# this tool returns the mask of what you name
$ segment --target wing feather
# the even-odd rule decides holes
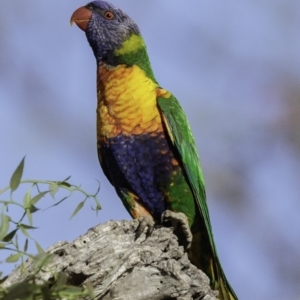
[[[180,155],[188,179],[194,195],[195,200],[199,209],[201,217],[203,218],[207,231],[213,252],[216,256],[216,250],[212,234],[212,230],[207,206],[204,180],[202,171],[194,138],[185,114],[178,101],[171,93],[161,93],[157,100],[159,110],[161,112],[163,121],[167,130],[167,132],[173,144]]]

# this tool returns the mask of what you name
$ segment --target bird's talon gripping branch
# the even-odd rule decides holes
[[[147,226],[146,235],[146,236],[150,236],[152,233],[154,229],[155,223],[152,217],[150,216],[141,216],[143,217],[139,217],[138,220],[139,224],[136,231],[136,240],[145,230]]]
[[[171,221],[172,225],[172,226],[176,231],[178,229],[182,231],[186,239],[186,244],[187,244],[186,248],[189,249],[191,246],[193,236],[189,226],[188,220],[185,214],[181,212],[174,212],[170,210],[167,210],[162,213],[161,218],[161,223],[163,223],[167,221]]]

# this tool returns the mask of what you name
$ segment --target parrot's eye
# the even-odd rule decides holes
[[[107,11],[104,13],[104,17],[108,20],[110,20],[114,18],[114,16],[113,12],[109,11]]]

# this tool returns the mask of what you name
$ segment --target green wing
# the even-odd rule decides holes
[[[220,299],[229,300],[234,300],[238,299],[227,280],[219,260],[213,238],[211,225],[206,200],[205,186],[195,141],[185,114],[176,98],[172,94],[164,92],[160,92],[160,96],[157,98],[158,108],[160,109],[164,123],[170,138],[174,146],[177,150],[180,156],[190,185],[202,219],[204,223],[212,252],[213,265],[214,265],[211,275],[211,283],[214,289],[218,289]],[[205,253],[199,253],[199,255],[205,255]]]
[[[184,168],[186,173],[201,215],[206,226],[213,252],[215,252],[215,247],[213,239],[211,225],[207,206],[204,180],[203,175],[199,161],[199,159],[195,141],[185,114],[176,98],[171,94],[168,98],[162,97],[157,98],[158,106],[163,116],[163,120],[166,126],[170,138],[180,155],[183,163]]]

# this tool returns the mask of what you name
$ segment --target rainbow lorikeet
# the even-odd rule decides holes
[[[194,139],[185,114],[176,98],[168,91],[162,88],[155,79],[149,60],[145,44],[138,27],[130,17],[119,9],[104,1],[94,1],[76,10],[71,17],[71,23],[75,22],[84,32],[96,58],[97,66],[97,93],[98,97],[97,114],[97,129],[98,155],[103,171],[115,189],[132,218],[140,218],[139,234],[147,225],[150,232],[155,224],[165,220],[171,221],[178,235],[184,238],[191,261],[209,276],[212,288],[218,290],[220,299],[238,299],[227,280],[220,263],[214,242],[206,200],[204,181]]]

